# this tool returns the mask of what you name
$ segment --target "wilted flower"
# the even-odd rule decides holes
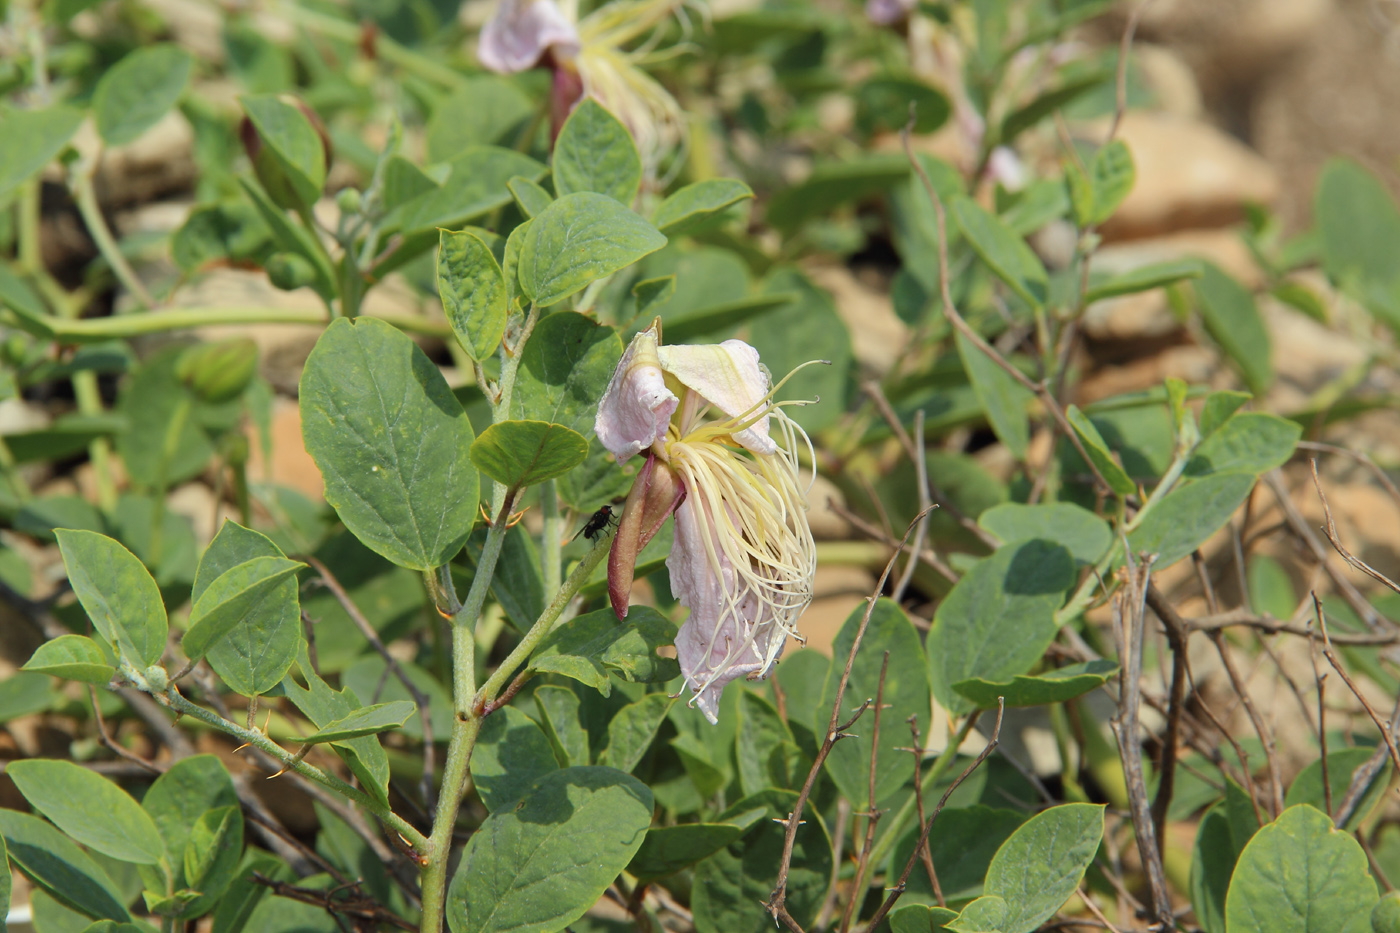
[[[799,439],[811,449],[805,433],[785,413],[773,397],[775,389],[754,348],[736,339],[713,345],[660,346],[659,321],[632,339],[599,406],[595,429],[600,442],[621,461],[644,451],[648,457],[628,497],[609,561],[609,595],[619,620],[626,617],[636,556],[674,510],[675,542],[667,560],[672,592],[691,612],[675,640],[679,662],[694,704],[714,723],[722,687],[742,675],[754,680],[768,676],[789,635],[801,640],[795,622],[811,601],[816,560],[796,454]]]
[[[595,98],[628,126],[649,170],[654,171],[661,159],[685,138],[685,118],[674,97],[638,66],[647,50],[633,51],[626,48],[643,36],[658,29],[681,8],[681,0],[619,0],[603,5],[579,21],[575,2],[548,0],[500,0],[495,12],[480,34],[478,58],[487,69],[508,74],[547,64],[553,71],[552,109],[556,131],[584,94]]]

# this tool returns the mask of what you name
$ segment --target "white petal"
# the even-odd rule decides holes
[[[755,413],[771,389],[769,378],[760,365],[758,352],[745,342],[732,338],[717,345],[675,345],[658,347],[658,353],[662,367],[684,385],[699,394],[710,404],[732,419]],[[777,450],[777,445],[769,436],[769,417],[765,414],[750,425],[733,434],[736,441],[755,453],[770,454]]]
[[[600,402],[595,422],[595,432],[600,442],[622,462],[665,437],[668,424],[679,402],[678,397],[667,387],[657,353],[657,342],[654,330],[649,329],[636,335],[622,357]]]
[[[494,14],[481,31],[478,48],[478,59],[485,68],[500,73],[515,73],[535,67],[551,46],[557,46],[560,54],[569,57],[576,55],[581,45],[576,27],[560,10],[553,0],[501,0]]]

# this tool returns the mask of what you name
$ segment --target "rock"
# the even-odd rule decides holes
[[[846,503],[844,493],[830,480],[818,473],[808,494],[808,520],[814,537],[818,540],[845,540],[851,536],[851,525],[832,508],[832,503],[844,507]]]
[[[1101,368],[1085,376],[1075,388],[1075,402],[1081,405],[1122,394],[1160,387],[1166,378],[1177,378],[1193,385],[1212,385],[1220,383],[1219,388],[1231,387],[1232,378],[1222,365],[1219,355],[1210,349],[1196,345],[1185,344],[1168,347],[1141,358],[1124,363]]]
[[[1222,226],[1242,220],[1246,203],[1271,204],[1278,195],[1279,182],[1271,166],[1253,151],[1221,131],[1203,123],[1171,114],[1130,111],[1123,119],[1118,136],[1130,147],[1137,169],[1137,184],[1115,214],[1101,227],[1106,239],[1134,239],[1193,228]]]
[[[1093,271],[1111,275],[1125,273],[1143,266],[1184,258],[1199,258],[1213,262],[1248,288],[1255,288],[1262,284],[1262,275],[1248,249],[1233,230],[1194,230],[1158,237],[1149,240],[1109,244],[1097,250],[1092,263]],[[1103,300],[1090,305],[1082,321],[1085,334],[1096,341],[1119,341],[1162,337],[1181,329],[1181,323],[1171,312],[1163,289]]]
[[[193,157],[194,132],[188,121],[178,110],[172,110],[140,137],[127,145],[104,150],[95,179],[95,189],[102,204],[108,207],[144,204],[191,188],[197,176],[197,169]]]
[[[798,622],[798,628],[807,640],[806,647],[830,657],[835,636],[851,613],[874,588],[875,578],[867,568],[848,565],[819,565],[815,582],[816,597]],[[796,645],[789,643],[789,649],[795,649]]]
[[[1200,118],[1203,112],[1202,92],[1190,64],[1176,51],[1166,46],[1147,44],[1134,44],[1132,59],[1155,100],[1156,108],[1164,112],[1191,119]]]
[[[849,330],[855,359],[866,372],[874,376],[883,376],[893,368],[895,362],[905,351],[908,341],[908,328],[894,313],[892,301],[887,289],[878,290],[860,281],[845,266],[815,265],[805,270],[816,284],[830,292],[837,311]]]

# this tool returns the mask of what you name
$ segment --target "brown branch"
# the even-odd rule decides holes
[[[1175,930],[1160,846],[1143,774],[1140,728],[1140,696],[1146,601],[1154,555],[1144,555],[1143,561],[1135,563],[1128,553],[1127,590],[1120,590],[1113,600],[1112,612],[1120,659],[1120,692],[1118,714],[1109,721],[1119,747],[1138,851],[1147,875],[1151,899],[1149,915],[1155,918],[1156,929]]]
[[[1167,816],[1173,794],[1180,728],[1185,696],[1188,628],[1156,586],[1149,581],[1146,595],[1147,603],[1162,622],[1172,655],[1173,668],[1170,690],[1166,732],[1162,739],[1162,747],[1158,770],[1160,776],[1157,793],[1152,805],[1152,816],[1160,852],[1164,847]]]
[[[1209,632],[1209,637],[1214,645],[1235,691],[1236,691],[1265,753],[1271,796],[1271,812],[1275,816],[1283,810],[1283,785],[1272,736],[1257,709],[1239,672],[1219,630]]]
[[[1210,632],[1236,626],[1254,628],[1268,634],[1286,633],[1305,637],[1309,636],[1310,631],[1308,627],[1278,620],[1269,614],[1256,615],[1243,608],[1184,620],[1192,631]],[[1382,632],[1364,633],[1337,633],[1332,635],[1333,644],[1359,646],[1382,646],[1400,643],[1400,630],[1389,633]]]
[[[801,822],[801,817],[821,768],[835,743],[848,735],[844,732],[854,723],[871,703],[866,700],[846,723],[839,724],[841,705],[848,685],[857,651],[862,643],[874,608],[892,571],[898,556],[897,550],[887,563],[870,597],[856,632],[838,685],[823,742],[805,780],[793,809],[785,823],[786,831],[777,882],[765,906],[774,919],[797,933],[804,933],[786,909],[787,885],[797,830]],[[924,513],[919,513],[906,530],[904,538],[905,543]]]
[[[828,500],[828,507],[866,536],[897,549],[897,552],[914,553],[910,545],[901,543],[878,527],[833,500]],[[960,577],[930,549],[926,547],[918,552],[918,558],[950,583],[956,583]]]
[[[915,798],[918,822],[922,826],[926,821],[925,807],[923,802],[922,783],[920,772],[923,753],[920,732],[917,725],[917,713],[908,718],[913,740],[911,750],[913,754]],[[915,848],[924,866],[938,906],[946,908],[946,903],[927,842]]]
[[[1400,594],[1400,585],[1387,576],[1353,555],[1340,541],[1332,514],[1318,475],[1316,460],[1310,461],[1313,480],[1323,508],[1326,521],[1324,532],[1329,542],[1346,563],[1376,580],[1395,592]]]
[[[868,797],[865,832],[857,863],[851,895],[844,910],[839,929],[841,933],[847,933],[856,910],[863,900],[862,893],[866,885],[866,877],[876,829],[882,813],[876,806],[877,765],[879,746],[879,733],[885,683],[890,652],[886,650],[883,655],[874,708],[874,717],[868,775]]]
[[[1357,687],[1337,658],[1329,640],[1325,613],[1317,597],[1313,594],[1314,605],[1317,619],[1322,633],[1324,646],[1322,654],[1341,677],[1378,729],[1398,773],[1400,773],[1400,753],[1397,749],[1396,740],[1392,733],[1392,724],[1384,724],[1374,709]]]
[[[1317,733],[1320,749],[1320,761],[1326,812],[1330,819],[1334,813],[1333,798],[1329,776],[1325,724],[1325,687],[1327,676],[1320,671],[1317,660],[1317,638],[1309,636],[1309,653],[1314,675],[1318,712]]]
[[[1301,449],[1340,454],[1352,457],[1366,466],[1400,507],[1400,490],[1381,467],[1366,453],[1349,449],[1341,446],[1318,442],[1308,441],[1299,441],[1296,446]]]
[[[1338,826],[1346,824],[1372,781],[1389,759],[1389,748],[1383,742],[1374,752],[1369,759],[1354,771],[1346,794],[1338,807],[1334,820]],[[1397,697],[1396,704],[1392,711],[1390,719],[1390,734],[1395,737],[1397,726],[1400,722],[1400,697]]]
[[[423,768],[419,791],[426,808],[431,811],[435,805],[433,800],[435,761],[435,747],[430,712],[430,698],[413,683],[396,659],[391,655],[373,627],[338,580],[325,564],[313,556],[307,555],[303,559],[318,573],[321,582],[332,594],[361,633],[386,663],[387,670],[394,674],[418,707],[422,732]]]
[[[349,883],[327,890],[300,887],[266,877],[257,871],[251,875],[253,881],[267,887],[279,896],[320,907],[334,916],[338,914],[372,925],[385,924],[409,931],[416,931],[417,927],[388,910],[371,898],[357,891],[358,881]]]
[[[1004,698],[999,697],[997,718],[992,735],[984,748],[943,794],[933,813],[924,824],[919,838],[902,871],[898,881],[869,922],[868,929],[875,930],[892,908],[904,891],[910,874],[919,858],[918,853],[920,847],[926,847],[933,824],[944,808],[948,800],[961,784],[985,761],[998,745],[1005,709]]]
[[[917,447],[915,461],[919,500],[919,506],[924,515],[919,521],[913,544],[903,572],[892,593],[892,600],[901,604],[905,592],[911,581],[918,562],[917,555],[922,551],[931,515],[931,502],[929,490],[929,477],[927,467],[926,447],[922,440],[924,435],[924,412],[921,408],[915,415],[915,434],[921,439]]]

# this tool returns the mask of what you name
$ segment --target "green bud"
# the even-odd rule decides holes
[[[1400,891],[1392,891],[1382,896],[1374,908],[1371,915],[1371,926],[1374,933],[1400,933]]]
[[[221,445],[221,450],[226,461],[233,466],[241,466],[247,463],[250,453],[250,444],[247,435],[239,432],[231,432],[225,436]]]
[[[358,214],[362,205],[361,193],[355,188],[344,188],[337,194],[336,203],[342,215],[349,215]]]
[[[14,333],[7,337],[0,347],[0,353],[5,363],[15,367],[21,367],[26,361],[29,354],[30,341],[24,334]]]
[[[232,400],[244,391],[256,373],[258,361],[258,350],[255,342],[247,338],[238,338],[216,343],[197,345],[185,351],[176,367],[176,376],[203,401],[215,404]]]
[[[279,289],[289,291],[309,286],[316,280],[316,271],[311,262],[299,255],[285,252],[273,254],[266,263],[266,270],[272,284]]]

